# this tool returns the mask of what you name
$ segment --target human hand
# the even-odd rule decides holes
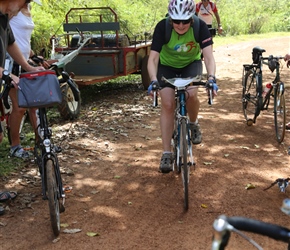
[[[156,81],[151,81],[151,82],[148,88],[148,95],[154,96],[153,95],[153,91],[157,91],[159,88],[159,82],[155,80]]]
[[[215,80],[213,79],[209,79],[208,82],[211,87],[212,85],[213,95],[213,96],[217,96],[218,89],[219,89],[217,85]]]
[[[12,79],[11,83],[12,83],[15,89],[18,89],[19,79],[20,78],[12,74],[10,74],[10,76]]]
[[[220,27],[218,27],[218,33],[220,36],[223,32],[223,29],[220,25]]]
[[[38,56],[34,55],[30,58],[36,65],[41,66],[42,66],[46,69],[48,69],[50,66],[50,64],[45,60],[44,59],[42,56]]]
[[[39,71],[44,70],[46,69],[42,66],[36,66],[36,67],[29,65],[30,66],[25,69],[27,72]]]
[[[3,138],[3,132],[0,132],[0,144],[2,142]],[[1,125],[0,124],[0,126],[1,126]]]

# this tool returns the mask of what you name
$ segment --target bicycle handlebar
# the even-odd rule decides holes
[[[197,87],[199,86],[203,86],[209,90],[208,93],[208,104],[211,105],[213,104],[213,84],[208,82],[209,81],[201,81],[201,77],[200,76],[196,76],[198,77],[186,79],[180,78],[167,79],[164,77],[161,78],[161,80],[171,84],[172,85],[179,90],[182,90],[189,86],[193,86]],[[161,89],[159,84],[160,83],[156,82],[152,84],[153,98],[153,105],[154,107],[158,106],[158,100],[157,91]],[[177,79],[184,81],[181,85],[174,84],[174,81]]]
[[[288,228],[282,227],[278,225],[264,222],[257,220],[247,218],[243,217],[227,217],[223,215],[214,221],[213,225],[215,232],[213,237],[212,246],[212,250],[223,250],[227,244],[229,239],[229,235],[230,231],[240,230],[254,233],[262,235],[267,236],[278,241],[289,243],[290,237],[290,231]]]

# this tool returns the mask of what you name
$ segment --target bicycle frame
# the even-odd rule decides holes
[[[175,131],[176,129],[177,139],[177,155],[175,156],[176,160],[176,165],[179,166],[180,162],[180,157],[182,150],[180,150],[181,148],[181,133],[180,129],[181,125],[181,120],[185,120],[186,121],[187,133],[187,140],[189,155],[190,159],[189,166],[194,165],[195,165],[193,158],[191,140],[190,142],[190,137],[189,120],[187,115],[186,102],[186,87],[176,87],[176,108],[175,112],[176,126]],[[174,164],[173,167],[174,169]]]
[[[184,197],[184,209],[187,210],[188,208],[189,200],[188,196],[189,190],[188,188],[190,171],[190,166],[195,165],[193,157],[191,139],[191,134],[189,126],[189,119],[187,115],[186,102],[186,92],[188,86],[205,86],[209,88],[209,103],[212,104],[212,90],[213,86],[208,84],[207,82],[202,82],[200,75],[195,78],[188,79],[180,78],[167,79],[163,76],[161,80],[169,83],[175,87],[175,100],[176,104],[175,115],[175,127],[173,133],[172,141],[173,151],[173,169],[177,174],[182,173],[182,178]],[[158,83],[154,83],[152,90],[157,91],[158,89]],[[157,103],[157,96],[155,92],[153,103],[155,107]]]

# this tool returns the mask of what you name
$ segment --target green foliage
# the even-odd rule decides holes
[[[290,4],[289,0],[268,0],[266,1],[262,0],[258,0],[254,1],[248,0],[241,1],[237,0],[218,0],[217,4],[222,23],[227,35],[250,34],[270,32],[276,31],[277,32],[290,31],[290,21],[289,17],[290,11]]]
[[[59,1],[42,0],[44,6],[39,6],[34,3],[32,11],[34,21],[36,25],[32,41],[32,48],[38,52],[44,47],[51,50],[50,40],[51,36],[57,34],[63,34],[62,24],[65,20],[65,15],[71,8],[96,7],[110,7],[117,13],[121,28],[121,33],[126,34],[131,38],[136,37],[142,39],[145,32],[151,34],[153,33],[156,23],[166,15],[167,11],[168,0],[129,0],[101,0],[97,1],[93,0],[81,0]],[[270,32],[281,32],[290,31],[290,0],[258,0],[254,1],[250,0],[216,0],[221,20],[225,34],[229,35],[250,34]]]

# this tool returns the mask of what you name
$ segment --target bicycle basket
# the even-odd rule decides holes
[[[18,103],[19,107],[28,108],[34,108],[49,107],[62,102],[62,95],[58,79],[54,71],[50,70],[44,70],[40,71],[28,72],[20,74],[19,88],[17,92],[18,99]]]
[[[259,63],[259,59],[261,55],[262,57],[262,53],[266,51],[265,50],[260,48],[261,47],[254,47],[252,51],[252,59],[254,64],[258,64]]]

